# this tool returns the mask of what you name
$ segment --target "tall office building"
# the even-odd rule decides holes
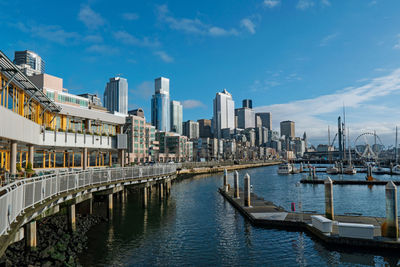
[[[170,130],[179,134],[182,135],[183,112],[183,108],[182,104],[178,101],[176,101],[172,100],[170,106],[170,124],[171,122]]]
[[[226,128],[233,129],[235,128],[235,117],[234,102],[231,94],[225,89],[221,92],[217,93],[214,102],[214,111],[213,120],[214,136],[217,138],[221,138],[221,130]]]
[[[45,63],[39,55],[34,52],[27,50],[23,51],[15,51],[14,60],[14,64],[16,64],[22,71],[22,72],[28,76],[36,75],[39,74],[43,74],[45,71]]]
[[[202,138],[212,138],[212,121],[207,119],[201,119],[197,121],[199,124],[199,137]]]
[[[251,99],[244,99],[242,102],[242,106],[243,108],[247,108],[251,109],[253,108],[252,101]]]
[[[251,128],[255,128],[255,115],[253,110],[249,108],[244,107],[242,108],[235,109],[235,116],[237,116],[237,128],[244,129]]]
[[[269,112],[262,112],[260,113],[256,113],[256,120],[258,116],[259,117],[261,121],[261,125],[262,127],[266,127],[268,130],[272,130],[272,124],[271,113]]]
[[[109,111],[114,112],[118,112],[124,114],[128,114],[128,84],[127,79],[120,77],[115,77],[110,79],[106,86],[103,99],[104,101],[104,107],[108,109]]]
[[[282,121],[280,124],[280,132],[282,137],[283,135],[287,138],[294,138],[295,136],[295,122],[291,121]]]
[[[162,131],[170,131],[170,108],[169,85],[169,78],[160,77],[160,78],[155,79],[155,93],[152,97],[151,104],[151,117],[152,125],[156,127],[157,130]]]
[[[190,139],[195,139],[199,138],[199,123],[194,121],[189,120],[189,121],[183,123],[183,135],[187,136]]]

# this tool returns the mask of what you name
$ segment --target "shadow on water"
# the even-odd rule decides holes
[[[176,182],[172,185],[171,196],[160,201],[157,192],[153,190],[147,209],[142,208],[141,196],[137,193],[130,193],[126,204],[114,199],[113,220],[97,225],[90,230],[88,248],[79,258],[83,266],[111,266],[164,265],[233,265],[302,266],[397,266],[400,257],[394,254],[359,251],[346,251],[339,248],[327,247],[302,232],[294,232],[253,226],[237,211],[217,193],[217,189],[222,183],[222,174],[208,176],[194,177]],[[306,209],[320,212],[323,208],[323,186],[303,186],[300,191],[294,184],[302,177],[292,176],[276,176],[276,166],[239,171],[241,184],[243,175],[247,172],[251,175],[253,188],[256,194],[289,210],[291,202],[298,201],[300,192]],[[340,213],[346,212],[349,207],[351,212],[368,212],[375,216],[384,213],[384,202],[377,204],[377,201],[384,201],[384,192],[377,187],[371,190],[366,187],[351,188],[347,187],[336,187],[334,192],[335,196],[335,209]],[[95,204],[94,212],[106,215],[106,205],[100,202]],[[363,206],[369,203],[368,199],[376,201],[374,205],[368,208]],[[233,184],[233,173],[229,173],[229,183]],[[354,205],[357,201],[362,204]],[[351,193],[359,196],[347,195]]]

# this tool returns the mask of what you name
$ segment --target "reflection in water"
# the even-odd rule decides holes
[[[388,255],[384,257],[378,255],[331,251],[304,233],[254,227],[237,211],[218,194],[217,189],[222,183],[222,175],[193,178],[176,182],[171,189],[171,195],[163,200],[159,200],[157,190],[152,190],[147,209],[143,209],[140,194],[130,192],[126,203],[115,202],[113,220],[96,226],[89,231],[89,240],[88,249],[79,257],[83,266],[100,265],[104,266],[181,265],[192,265],[291,266],[385,266],[396,266],[399,260],[398,255]],[[324,198],[323,185],[301,185],[300,189],[294,185],[302,176],[277,176],[275,167],[267,167],[240,171],[240,182],[243,186],[243,176],[247,171],[251,176],[251,183],[256,194],[289,210],[292,201],[303,202],[303,210],[314,210],[320,212],[324,210]],[[375,186],[372,190],[364,186],[334,186],[335,213],[354,212],[378,216],[385,215],[384,187]],[[96,204],[96,210],[106,211],[106,205]],[[229,182],[232,183],[232,173],[229,173]]]

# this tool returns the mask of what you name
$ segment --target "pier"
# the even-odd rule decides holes
[[[392,207],[397,207],[397,203],[392,196],[398,193],[395,187],[392,183],[386,184],[386,202],[387,218],[378,217],[334,215],[333,208],[333,199],[332,194],[327,194],[327,188],[333,184],[330,179],[325,181],[319,180],[325,184],[325,192],[326,214],[314,214],[303,212],[288,211],[272,202],[260,197],[253,193],[249,193],[246,189],[239,188],[235,182],[235,188],[231,188],[230,185],[220,188],[219,193],[237,210],[248,220],[255,226],[274,228],[291,231],[303,231],[329,247],[348,248],[372,251],[380,251],[385,252],[392,251],[399,252],[400,248],[400,243],[397,236],[398,229],[397,216],[394,219],[391,213]],[[324,226],[326,222],[330,225],[330,229],[325,231]],[[359,231],[361,233],[359,237],[351,236]],[[244,178],[246,183],[249,178],[247,174]],[[250,195],[250,199],[245,198],[248,193]],[[390,225],[394,225],[395,230],[392,229]],[[391,233],[387,233],[390,227]],[[390,234],[396,232],[395,236]]]

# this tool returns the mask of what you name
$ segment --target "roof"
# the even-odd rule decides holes
[[[0,70],[9,81],[16,85],[20,88],[25,91],[25,93],[38,102],[43,108],[52,112],[57,113],[61,111],[61,108],[55,104],[52,100],[30,81],[28,77],[15,65],[11,61],[1,50],[0,52]]]
[[[67,115],[69,116],[82,118],[100,121],[105,122],[112,124],[117,125],[125,124],[125,116],[113,114],[108,112],[96,111],[96,110],[77,107],[63,104],[59,104],[62,109],[60,113],[61,114]]]

